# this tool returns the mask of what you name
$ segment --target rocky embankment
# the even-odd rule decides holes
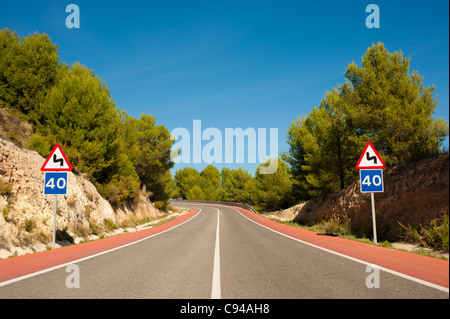
[[[50,195],[44,195],[44,174],[40,169],[45,159],[36,152],[19,147],[7,140],[0,137],[0,250],[12,251],[14,247],[27,247],[33,250],[38,250],[34,247],[51,244],[52,237],[54,196]],[[168,214],[158,211],[149,200],[142,195],[137,204],[132,206],[124,205],[114,209],[97,191],[93,184],[81,175],[69,172],[67,195],[58,195],[57,218],[57,240],[63,240],[73,242],[84,240],[113,231],[117,227],[132,227],[145,221],[149,221],[166,216]]]
[[[401,240],[405,229],[399,224],[416,226],[421,225],[425,226],[449,213],[449,154],[445,153],[438,156],[409,164],[395,166],[383,172],[384,186],[384,193],[375,193],[375,202],[377,229],[378,240],[396,241]],[[272,213],[273,217],[284,220],[293,221],[303,225],[313,225],[333,217],[348,222],[352,229],[367,234],[372,234],[371,202],[369,193],[361,193],[358,181],[338,193],[317,198],[295,206],[284,211]]]

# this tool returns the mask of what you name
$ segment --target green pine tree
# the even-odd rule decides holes
[[[201,181],[201,188],[203,192],[204,196],[204,200],[213,201],[217,201],[221,199],[220,186],[221,179],[221,175],[218,169],[212,165],[209,165],[203,169],[200,173]]]
[[[277,158],[278,164],[277,171],[272,174],[260,174],[260,168],[269,165],[269,161],[261,164],[256,171],[253,183],[252,197],[255,202],[255,206],[257,210],[272,211],[287,207],[292,203],[291,200],[292,189],[293,183],[291,174],[288,165],[281,160]]]
[[[9,107],[18,111],[23,115],[25,119],[29,120],[33,123],[38,123],[41,115],[40,107],[49,89],[55,84],[59,59],[58,56],[58,46],[53,44],[49,37],[45,34],[39,34],[36,32],[32,35],[21,38],[16,34],[5,28],[6,29],[0,30],[0,100],[7,103]]]
[[[442,143],[448,134],[448,123],[441,118],[437,119],[432,118],[438,102],[434,94],[435,87],[425,87],[418,71],[410,71],[410,58],[406,58],[401,51],[390,53],[381,42],[371,46],[363,57],[361,68],[352,62],[348,67],[345,74],[353,89],[348,111],[354,126],[358,129],[358,133],[364,136],[373,143],[377,150],[384,156],[386,164],[390,165],[415,161],[438,154],[441,150]]]

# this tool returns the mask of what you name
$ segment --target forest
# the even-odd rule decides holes
[[[94,183],[101,195],[114,205],[136,202],[144,185],[147,193],[158,208],[165,209],[174,189],[170,169],[174,165],[170,158],[170,149],[173,141],[167,128],[162,125],[156,125],[155,116],[143,114],[139,119],[131,117],[123,110],[117,107],[106,84],[94,72],[83,65],[76,63],[70,66],[59,60],[58,53],[59,49],[46,34],[35,33],[23,38],[7,29],[2,29],[0,35],[0,106],[8,108],[23,120],[27,121],[33,126],[33,134],[27,142],[29,148],[47,157],[55,144],[60,144],[76,172],[86,174],[87,178]]]
[[[166,209],[170,199],[226,201],[247,203],[262,211],[278,210],[318,196],[334,193],[358,180],[358,172],[354,167],[365,144],[370,140],[379,152],[388,167],[404,163],[409,163],[443,153],[443,143],[448,135],[448,122],[441,118],[432,118],[438,101],[434,93],[435,86],[426,87],[418,71],[410,69],[410,59],[400,51],[390,53],[382,43],[373,44],[365,53],[359,66],[352,61],[345,71],[345,82],[327,91],[322,100],[307,114],[299,115],[287,129],[288,152],[279,154],[277,171],[273,174],[260,174],[258,168],[253,177],[247,170],[224,168],[220,171],[211,164],[200,172],[190,167],[177,170],[172,177],[171,169],[174,164],[170,155],[174,141],[165,125],[157,125],[155,117],[145,113],[138,119],[128,115],[124,109],[118,108],[105,82],[91,69],[79,63],[68,65],[58,58],[59,47],[45,34],[35,33],[24,38],[7,29],[0,31],[0,108],[7,108],[17,116],[31,124],[33,132],[27,143],[27,147],[46,157],[57,142],[62,146],[75,172],[86,174],[102,195],[113,205],[135,202],[143,190],[157,208]]]

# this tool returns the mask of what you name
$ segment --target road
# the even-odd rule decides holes
[[[377,270],[358,260],[311,245],[273,231],[252,221],[238,210],[231,207],[187,204],[179,204],[199,211],[183,223],[158,234],[110,251],[98,253],[93,257],[78,258],[74,262],[79,272],[79,288],[68,288],[67,283],[75,272],[65,266],[54,266],[51,271],[43,271],[10,281],[2,280],[2,262],[4,271],[14,266],[15,260],[19,263],[21,256],[8,260],[0,260],[0,299],[7,298],[102,298],[207,299],[212,298],[243,299],[364,298],[448,298],[448,262],[444,262],[447,266],[447,290],[437,288],[421,280],[415,280],[397,273],[379,270],[376,278]],[[94,247],[89,243],[68,247],[67,251],[88,247]],[[379,283],[379,288],[368,288],[367,282]],[[53,250],[55,255],[50,259],[57,259],[57,251],[66,248]],[[66,266],[68,261],[64,260],[60,263]],[[330,241],[339,239],[330,236]]]

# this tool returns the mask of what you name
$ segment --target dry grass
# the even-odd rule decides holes
[[[424,247],[430,248],[444,252],[449,252],[449,216],[447,213],[443,218],[434,220],[427,226],[417,225],[419,226],[411,226],[413,225],[404,226],[403,224],[399,223],[404,230],[403,240],[407,242],[416,242],[420,243]]]
[[[313,226],[315,230],[329,235],[340,236],[353,236],[350,225],[351,219],[347,215],[343,215],[333,214],[330,218],[326,220],[322,220],[321,222]]]

